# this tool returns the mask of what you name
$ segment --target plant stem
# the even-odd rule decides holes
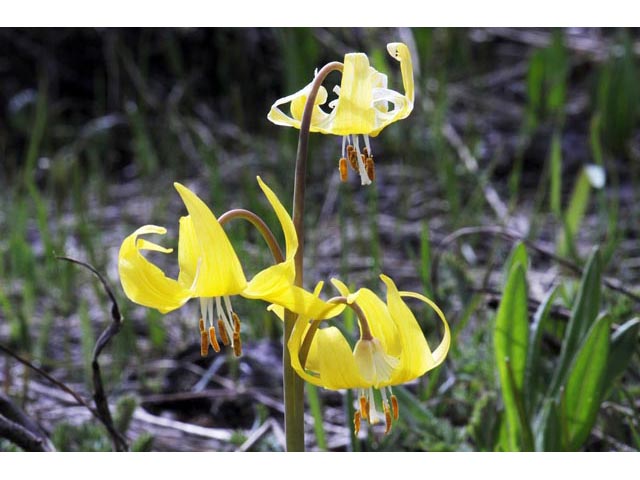
[[[295,280],[295,285],[301,287],[303,283],[304,231],[304,203],[306,180],[306,171],[309,135],[313,110],[317,93],[322,83],[328,74],[333,71],[342,71],[343,64],[339,62],[331,62],[323,67],[314,78],[305,106],[301,122],[296,160],[293,206],[293,222],[298,238],[299,246],[294,259],[296,275]],[[284,323],[283,375],[285,410],[285,430],[287,451],[304,451],[304,383],[291,366],[288,344],[296,319],[296,315],[286,310]]]
[[[228,222],[234,219],[239,218],[243,219],[251,223],[259,232],[267,244],[274,258],[276,264],[284,261],[285,259],[281,249],[274,235],[264,221],[257,215],[249,210],[241,209],[234,209],[226,212],[218,218],[219,225],[223,226]]]

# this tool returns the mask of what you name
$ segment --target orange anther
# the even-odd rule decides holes
[[[365,419],[369,418],[368,417],[368,404],[367,400],[365,396],[361,396],[359,400],[360,402],[360,412],[362,413],[362,417]]]
[[[352,168],[354,171],[358,171],[357,153],[353,148],[349,151],[348,149],[349,154],[348,155],[348,159]]]
[[[367,148],[368,147],[364,147],[362,151],[362,153],[363,153],[365,157],[369,157],[369,152]]]
[[[367,157],[365,161],[365,166],[367,175],[371,181],[375,181],[375,171],[373,159],[372,157]]]
[[[234,354],[236,357],[240,357],[242,353],[242,347],[240,337],[240,333],[238,332],[234,332],[233,337],[233,346]]]
[[[235,312],[232,313],[232,317],[234,324],[234,332],[240,332],[241,325],[240,320],[238,316]]]
[[[340,178],[342,182],[346,182],[348,178],[348,169],[347,162],[346,158],[342,157],[339,161],[339,166]]]
[[[229,346],[230,342],[229,338],[225,329],[225,326],[223,321],[221,317],[218,320],[218,328],[222,342],[225,346]]]
[[[353,419],[354,425],[354,429],[355,435],[359,435],[358,434],[360,430],[361,422],[361,415],[359,411],[356,411],[354,415],[354,421]]]
[[[217,353],[220,351],[220,347],[216,337],[215,329],[212,325],[209,329],[208,337],[209,335],[209,341],[215,352]]]
[[[385,434],[386,434],[390,431],[392,423],[391,417],[391,413],[388,405],[385,405],[384,408],[386,427],[385,425]]]
[[[394,420],[397,420],[399,417],[399,410],[397,398],[395,395],[391,395],[391,404],[393,415]]]
[[[205,358],[208,354],[209,346],[209,342],[207,334],[204,330],[202,333],[201,331],[201,356]]]
[[[201,333],[205,331],[205,323],[202,317],[201,319],[200,317],[199,322],[199,329]]]

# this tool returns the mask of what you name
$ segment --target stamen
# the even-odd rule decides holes
[[[359,435],[358,434],[360,430],[361,422],[361,415],[359,411],[356,411],[354,415],[354,421],[353,419],[354,425],[354,429],[355,435]]]
[[[343,136],[342,141],[342,148],[341,153],[342,151],[342,157],[345,157],[345,152],[347,140],[347,136]]]
[[[216,337],[215,328],[212,326],[210,326],[208,334],[211,345],[216,353],[220,352],[220,346],[218,342]]]
[[[370,180],[373,181],[375,180],[375,169],[374,164],[373,157],[367,157],[365,161],[365,166],[367,175]]]
[[[370,146],[369,136],[367,135],[363,135],[364,140],[366,147],[367,152],[368,152],[367,156],[373,156],[372,151],[371,144]]]
[[[232,317],[234,324],[234,333],[239,333],[240,331],[241,326],[239,317],[238,316],[235,312],[232,312]]]
[[[393,415],[394,420],[398,420],[399,416],[399,410],[397,398],[396,396],[392,394],[391,397],[391,404]]]
[[[339,166],[340,178],[342,182],[346,182],[348,178],[348,171],[347,162],[346,158],[342,157],[339,161]]]
[[[240,337],[240,332],[238,331],[233,333],[233,345],[234,355],[239,358],[242,354],[242,347]]]
[[[200,318],[199,321],[199,330],[201,333],[205,332],[205,322],[203,318]]]
[[[364,397],[366,396],[362,395],[359,400],[360,400],[360,411],[362,414],[362,418],[367,419],[368,417],[368,400]]]
[[[216,297],[216,308],[217,314],[219,321],[218,326],[221,331],[223,328],[220,324],[220,319],[222,319],[224,327],[225,332],[228,338],[232,337],[233,332],[233,328],[232,328],[230,320],[225,313],[222,307],[221,301],[220,297]],[[227,304],[228,311],[230,309],[229,301],[228,297],[224,297]],[[221,339],[222,337],[222,331],[221,333]]]
[[[358,171],[360,175],[361,179],[361,185],[369,185],[371,182],[367,174],[363,160],[360,152],[358,139],[357,135],[354,135],[354,144],[357,155],[358,167]]]
[[[205,358],[208,354],[209,346],[209,340],[206,331],[201,331],[201,356]]]
[[[240,326],[241,328],[240,320],[238,316],[235,312],[231,312],[234,324],[233,341],[233,347],[235,356],[237,357],[241,356],[242,352],[242,348],[240,336]]]
[[[209,299],[205,298],[200,298],[201,322],[202,321],[206,323],[207,315],[207,307],[209,303]],[[204,330],[204,326],[200,328],[200,332]]]
[[[367,402],[368,418],[370,423],[372,424],[376,423],[378,414],[375,405],[375,398],[373,394],[373,388],[369,387],[369,391],[367,398]]]
[[[385,404],[384,406],[385,422],[386,423],[385,430],[385,434],[386,434],[390,431],[392,423],[390,409],[389,411],[389,406]]]
[[[223,319],[219,317],[218,322],[218,327],[222,342],[227,347],[230,343],[229,337],[228,337]]]
[[[358,170],[358,165],[357,161],[356,152],[353,146],[348,144],[347,149],[347,157],[350,163],[352,169],[357,172]]]
[[[366,157],[364,158],[369,157],[369,151],[367,147],[364,147],[362,151],[362,154]]]

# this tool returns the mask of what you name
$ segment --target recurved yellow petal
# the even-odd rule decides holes
[[[289,214],[273,191],[265,184],[259,176],[257,178],[258,183],[277,216],[284,234],[286,247],[286,260],[292,260],[298,248],[298,239],[293,222]]]
[[[443,314],[437,306],[424,296],[411,292],[402,292],[402,295],[419,299],[430,305],[436,312],[443,323],[445,330],[444,338],[437,350],[438,358],[434,356],[413,314],[403,300],[393,281],[385,275],[379,276],[387,286],[387,303],[389,312],[395,321],[398,331],[399,341],[401,345],[402,352],[400,364],[392,376],[391,384],[404,383],[420,376],[434,368],[443,361],[449,348],[450,336],[448,324]]]
[[[184,249],[193,249],[188,253],[184,253],[184,258],[189,258],[191,263],[196,256],[198,273],[194,288],[196,297],[214,297],[240,294],[246,286],[246,280],[241,265],[233,248],[226,234],[212,212],[197,195],[179,183],[173,183],[180,195],[190,215],[193,228],[193,236],[189,237],[189,246]]]
[[[138,304],[157,309],[163,314],[180,307],[193,296],[193,291],[183,287],[178,281],[167,277],[158,267],[147,260],[139,250],[149,250],[170,253],[172,249],[166,249],[146,240],[137,238],[141,235],[150,234],[166,234],[166,228],[152,225],[147,225],[138,229],[124,240],[119,251],[118,266],[121,283],[127,297]]]
[[[283,126],[289,126],[299,129],[301,124],[304,108],[312,86],[312,82],[299,91],[291,95],[281,98],[274,103],[269,112],[267,118],[273,123]],[[333,115],[333,111],[329,114],[325,112],[319,107],[327,101],[327,92],[324,87],[320,87],[314,103],[314,107],[312,115],[311,132],[330,133],[325,130]],[[290,107],[291,115],[288,115],[279,108],[285,104],[290,103]]]

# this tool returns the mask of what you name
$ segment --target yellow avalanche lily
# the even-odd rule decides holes
[[[353,350],[338,327],[317,328],[309,346],[307,335],[317,324],[301,316],[295,326],[288,344],[294,369],[305,380],[315,385],[334,390],[345,389],[359,389],[360,409],[355,413],[354,422],[356,434],[359,430],[361,419],[367,419],[373,423],[377,416],[373,394],[373,388],[380,390],[386,425],[386,433],[391,428],[392,417],[398,419],[398,403],[391,390],[391,386],[408,382],[423,375],[443,362],[449,350],[451,338],[449,326],[444,315],[437,305],[423,295],[412,292],[400,291],[389,277],[380,275],[387,288],[387,300],[386,304],[371,290],[363,288],[351,294],[345,284],[337,280],[331,280],[341,294],[343,300],[355,310],[359,317],[360,337]],[[444,327],[444,336],[439,345],[432,352],[413,314],[402,298],[414,298],[427,303],[438,315]],[[306,360],[299,357],[304,344],[307,350]],[[319,294],[320,287],[315,290],[315,295]]]
[[[120,248],[118,265],[121,282],[127,297],[138,304],[156,309],[163,313],[167,313],[183,305],[191,298],[200,297],[200,324],[202,354],[207,355],[209,342],[216,352],[220,350],[215,329],[217,324],[219,337],[225,345],[232,345],[237,356],[241,351],[239,318],[232,308],[229,296],[238,295],[252,299],[259,299],[282,306],[296,313],[324,318],[340,312],[339,306],[330,306],[307,291],[293,285],[295,274],[294,257],[298,247],[298,240],[293,223],[288,213],[272,190],[258,177],[259,185],[274,210],[283,230],[286,246],[286,257],[284,261],[269,267],[255,275],[252,280],[247,281],[239,260],[225,232],[213,213],[197,195],[179,183],[173,183],[190,214],[179,219],[178,262],[180,270],[177,279],[169,278],[141,253],[146,250],[171,254],[172,249],[166,248],[140,237],[149,234],[166,234],[166,228],[149,224],[139,228],[124,240]]]
[[[310,131],[343,136],[342,157],[340,161],[341,179],[346,180],[347,160],[360,175],[362,185],[368,185],[374,179],[373,156],[369,138],[377,136],[383,128],[396,121],[406,118],[412,112],[414,101],[414,86],[412,62],[409,48],[404,43],[389,43],[387,47],[388,53],[400,63],[404,90],[403,94],[387,88],[387,76],[371,67],[367,56],[362,53],[350,53],[345,55],[341,83],[332,90],[339,96],[327,105],[328,112],[322,109],[328,97],[326,89],[321,87],[314,103]],[[312,82],[299,91],[276,101],[268,114],[268,119],[278,125],[300,128],[305,104],[312,86]],[[290,116],[279,107],[290,103]],[[363,135],[364,147],[361,151],[358,135]]]

